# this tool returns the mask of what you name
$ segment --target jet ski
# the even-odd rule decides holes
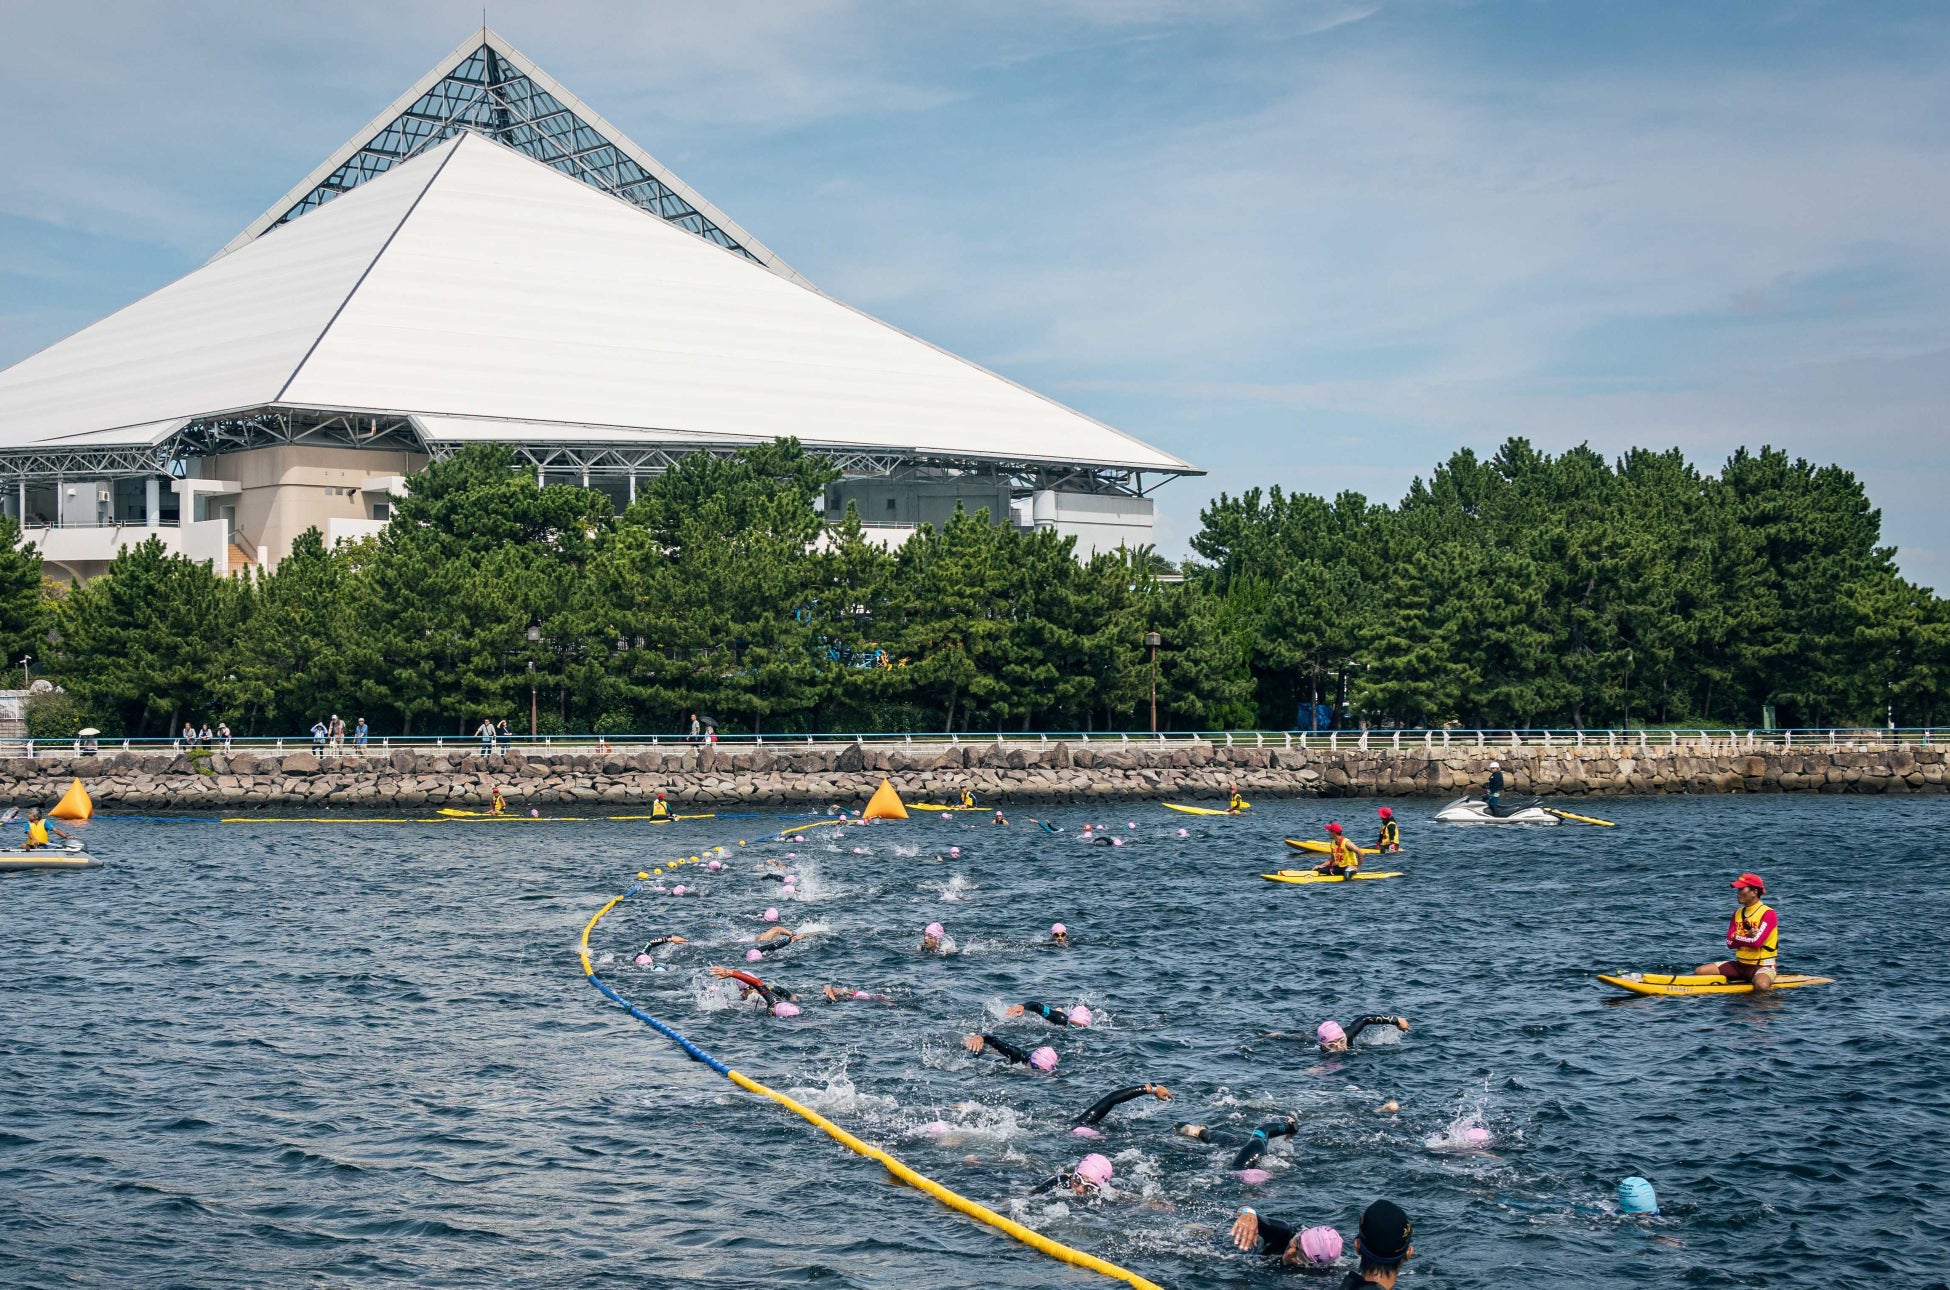
[[[1463,824],[1514,824],[1555,825],[1560,822],[1559,816],[1541,805],[1542,798],[1514,801],[1506,800],[1494,811],[1484,798],[1467,796],[1461,800],[1446,807],[1433,817],[1436,821]]]

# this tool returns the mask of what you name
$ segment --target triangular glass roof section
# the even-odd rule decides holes
[[[802,285],[812,284],[490,29],[484,26],[222,249],[219,257],[325,204],[362,183],[464,130],[480,133]]]

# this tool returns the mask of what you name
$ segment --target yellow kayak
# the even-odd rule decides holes
[[[940,805],[936,804],[904,803],[906,809],[912,811],[916,810],[934,812],[974,811],[985,809],[980,806],[965,806],[957,804]]]
[[[0,872],[33,871],[68,871],[99,868],[103,866],[101,861],[82,852],[50,849],[46,850],[0,852]]]
[[[1328,854],[1331,850],[1330,844],[1326,841],[1310,839],[1306,840],[1285,839],[1286,845],[1297,849],[1320,854]],[[1380,854],[1379,848],[1357,848],[1360,855],[1371,855]]]
[[[1163,803],[1164,808],[1187,814],[1205,816],[1221,816],[1233,814],[1230,810],[1197,807],[1172,803]],[[1246,804],[1242,809],[1249,809],[1250,804]]]
[[[1622,973],[1598,974],[1598,980],[1634,994],[1656,996],[1748,994],[1756,991],[1751,983],[1730,980],[1717,974],[1704,975],[1686,974]],[[1832,978],[1801,974],[1780,974],[1775,981],[1774,989],[1786,989],[1833,983]]]
[[[714,812],[703,814],[671,814],[663,816],[645,815],[620,815],[603,817],[613,821],[649,821],[655,823],[663,823],[675,821],[716,818]]]
[[[1340,883],[1352,880],[1378,880],[1404,876],[1402,871],[1361,872],[1351,875],[1326,875],[1307,870],[1285,870],[1275,873],[1264,873],[1259,876],[1270,881],[1299,885],[1321,883]]]

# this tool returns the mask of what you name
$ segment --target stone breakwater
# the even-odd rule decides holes
[[[461,748],[319,757],[310,754],[107,752],[97,757],[43,757],[0,760],[0,803],[47,805],[78,775],[102,808],[218,811],[352,809],[372,812],[484,805],[497,785],[512,805],[646,809],[660,791],[675,807],[750,808],[860,803],[885,776],[908,800],[950,802],[966,787],[986,803],[1221,798],[1234,783],[1245,796],[1401,797],[1454,796],[1482,789],[1492,757],[1502,761],[1511,795],[1597,795],[1764,792],[1933,793],[1950,791],[1945,750],[1931,747],[1835,748],[1688,746],[1631,750],[1496,748],[1330,750],[1196,744],[1045,743],[1041,744],[726,746],[540,751],[483,757]]]

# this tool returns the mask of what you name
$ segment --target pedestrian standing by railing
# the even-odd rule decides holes
[[[220,741],[225,754],[230,754],[232,747],[232,734],[226,722],[220,721],[216,727],[215,738]]]
[[[196,729],[191,722],[185,721],[181,733],[180,738],[186,749],[196,747]]]
[[[321,719],[314,722],[311,730],[313,755],[322,758],[325,753],[329,729],[325,721]]]
[[[328,729],[331,753],[335,756],[342,756],[345,736],[345,724],[339,714],[334,713],[331,717]]]
[[[368,741],[369,733],[368,723],[364,717],[360,715],[357,719],[354,734],[354,744],[356,749],[363,753]]]
[[[512,741],[512,731],[505,716],[498,723],[496,729],[496,736],[501,755],[505,757],[510,752]]]
[[[494,751],[495,730],[491,719],[485,716],[474,734],[480,739],[480,756],[491,756]]]

